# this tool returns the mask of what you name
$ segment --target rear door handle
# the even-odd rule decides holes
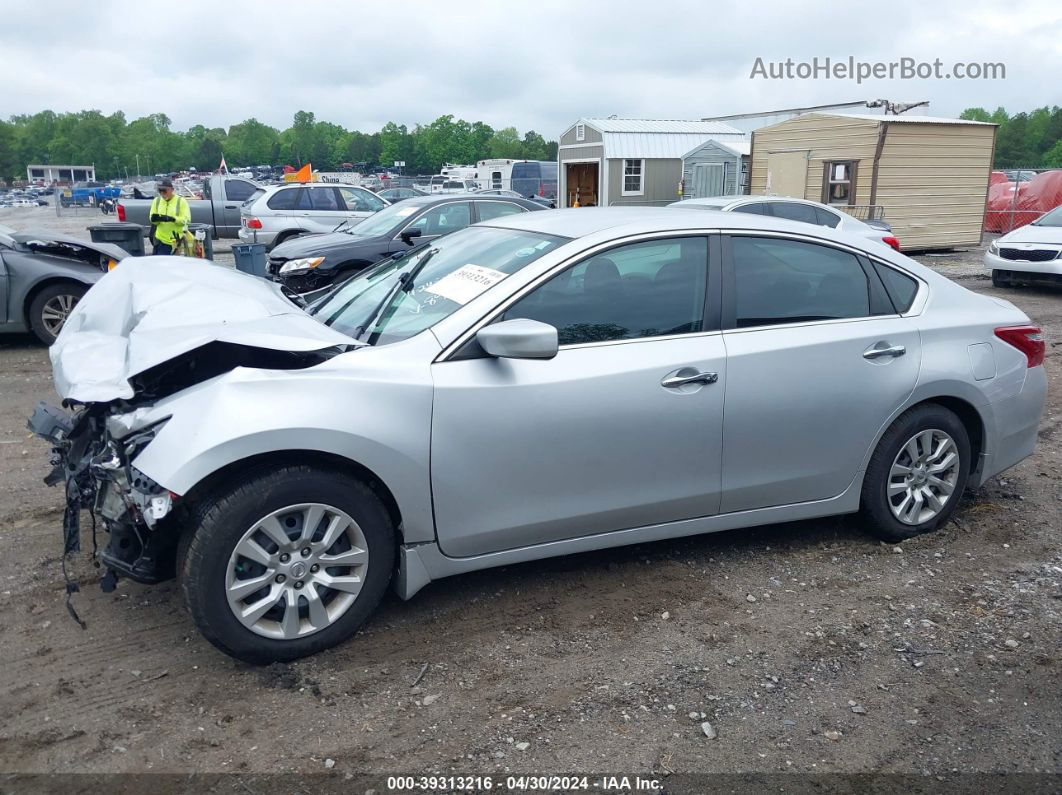
[[[879,343],[875,346],[870,348],[863,353],[863,357],[868,360],[872,360],[889,356],[898,357],[903,355],[907,352],[905,346],[901,345],[890,346],[883,343]]]
[[[688,375],[683,375],[677,374],[665,377],[661,382],[661,385],[666,388],[676,388],[691,384],[710,384],[715,383],[718,379],[718,374],[714,372],[698,372]],[[679,373],[684,372],[680,369]]]

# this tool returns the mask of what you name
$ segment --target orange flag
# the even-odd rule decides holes
[[[293,181],[303,183],[310,182],[312,179],[311,163],[306,163],[295,173]]]

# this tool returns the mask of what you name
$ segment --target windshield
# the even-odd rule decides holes
[[[407,219],[419,211],[420,207],[406,204],[394,204],[383,209],[349,228],[342,230],[350,234],[361,235],[368,237],[380,236],[389,234],[399,226]]]
[[[386,344],[409,338],[442,320],[486,290],[565,242],[564,238],[532,232],[488,227],[469,227],[417,248],[397,260],[388,260],[345,284],[307,309],[317,320],[345,334],[357,336],[371,344]],[[408,280],[400,285],[402,277]]]
[[[1062,227],[1062,207],[1057,207],[1032,223],[1032,225],[1050,227]]]

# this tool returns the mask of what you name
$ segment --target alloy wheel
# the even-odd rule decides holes
[[[41,320],[44,327],[49,334],[57,337],[71,312],[78,302],[78,296],[66,294],[55,296],[47,301],[44,305],[41,314]]]
[[[282,508],[262,518],[246,531],[233,549],[226,571],[225,592],[230,609],[243,626],[259,635],[274,639],[287,640],[313,634],[333,624],[349,610],[363,587],[368,566],[368,547],[363,531],[349,515],[334,507],[319,503],[305,503]]]
[[[958,479],[961,462],[958,447],[950,435],[940,429],[927,429],[919,432],[910,438],[900,449],[892,464],[886,489],[886,496],[893,515],[901,522],[908,525],[919,525],[938,516],[953,495]]]

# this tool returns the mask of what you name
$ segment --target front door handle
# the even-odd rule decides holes
[[[863,357],[868,360],[872,360],[889,356],[898,357],[903,355],[907,352],[905,346],[901,345],[890,346],[886,344],[882,347],[873,347],[867,350],[863,353]]]
[[[714,372],[698,372],[688,375],[683,375],[677,374],[666,377],[661,381],[661,385],[666,388],[676,388],[691,384],[710,384],[715,383],[718,379],[718,374]]]

